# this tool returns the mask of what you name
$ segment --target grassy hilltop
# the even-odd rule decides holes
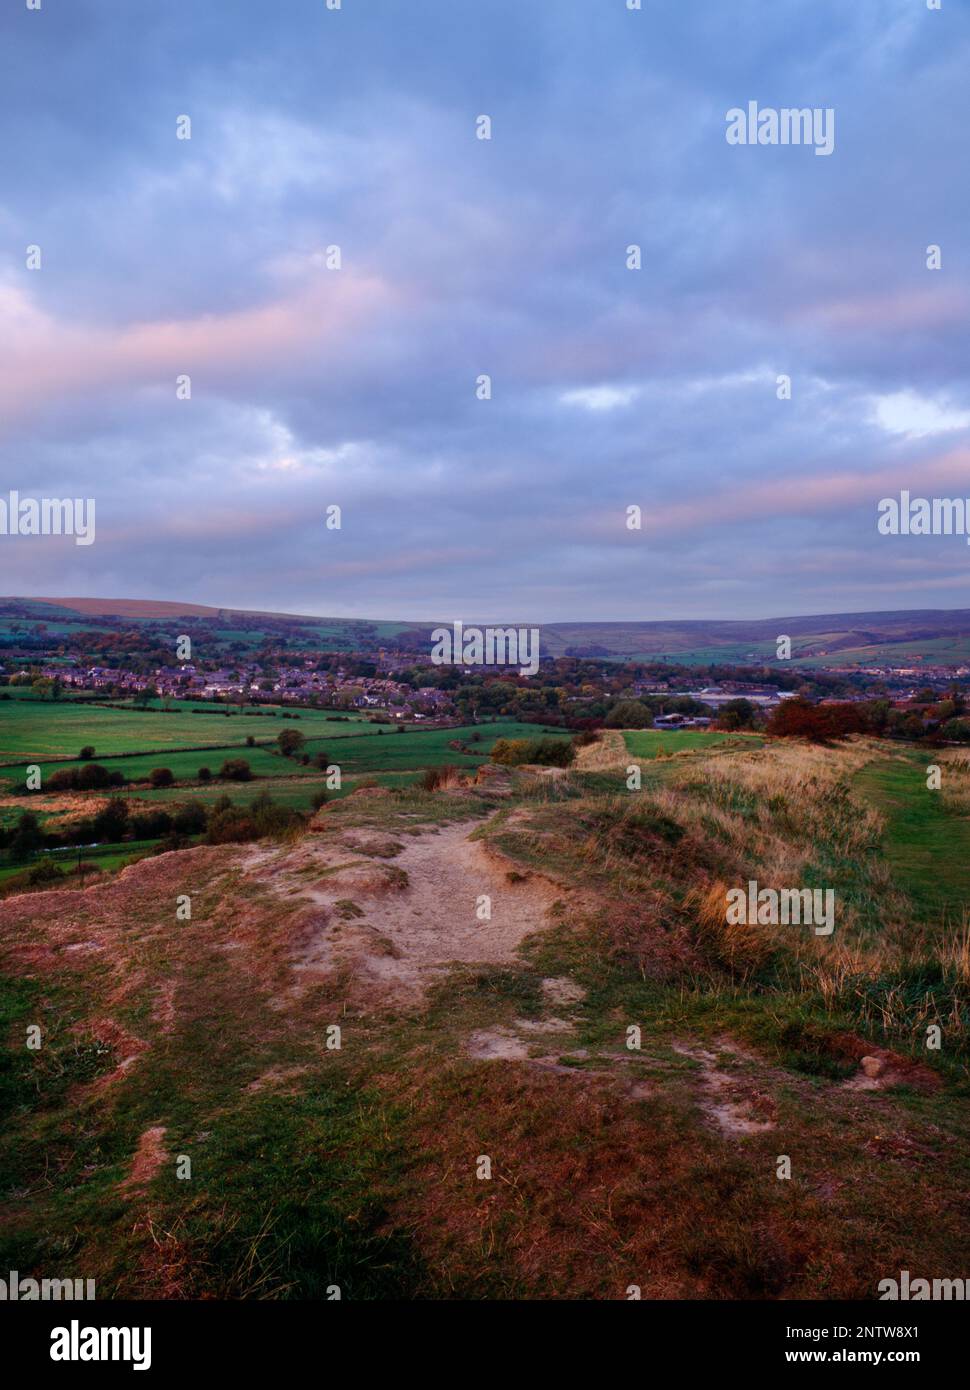
[[[0,902],[2,1013],[9,1044],[0,1135],[0,1264],[97,1276],[101,1296],[325,1297],[335,1283],[347,1298],[624,1298],[635,1283],[645,1297],[874,1298],[878,1280],[905,1268],[928,1275],[965,1268],[970,1253],[965,1214],[970,1128],[970,945],[967,934],[970,767],[944,752],[943,793],[926,791],[925,756],[865,739],[829,749],[789,742],[612,733],[583,751],[573,770],[466,770],[432,792],[414,785],[367,788],[323,808],[304,832],[254,845],[206,845],[146,859],[87,888],[28,894]],[[839,915],[831,939],[797,927],[727,927],[722,894],[748,880],[835,888]],[[388,754],[395,741],[370,734],[346,740]],[[25,1030],[37,1022],[45,1038],[40,1053],[24,1049]],[[926,1049],[927,1026],[941,1024],[942,1050]],[[629,765],[641,766],[641,790],[627,791]],[[176,918],[178,896],[191,898],[191,920]],[[778,1179],[779,1156],[790,1158],[791,1178]]]

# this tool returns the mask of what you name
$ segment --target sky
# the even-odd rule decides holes
[[[962,0],[654,0],[429,0],[130,0],[3,0],[0,11],[0,495],[94,499],[97,539],[83,547],[67,536],[0,535],[0,593],[170,599],[232,607],[372,618],[529,621],[729,618],[970,605],[970,549],[962,536],[882,536],[876,526],[879,499],[900,494],[970,497],[970,4]],[[727,112],[765,107],[832,110],[836,140],[830,155],[806,145],[729,144]]]

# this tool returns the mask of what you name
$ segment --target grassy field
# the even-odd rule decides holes
[[[279,707],[259,707],[262,711],[241,713],[234,707],[173,703],[171,712],[164,712],[157,704],[144,710],[107,708],[86,703],[12,700],[0,702],[0,760],[41,762],[76,757],[82,746],[93,745],[98,758],[127,752],[201,745],[222,746],[244,744],[250,735],[260,741],[273,741],[281,729],[295,727],[308,736],[325,732],[330,739],[373,726],[361,715],[337,719],[322,711],[300,710],[298,720],[283,719]]]
[[[313,759],[322,751],[348,775],[407,771],[449,764],[473,768],[486,759],[497,738],[530,738],[541,734],[541,727],[509,721],[451,728],[410,728],[401,734],[396,728],[367,724],[368,733],[355,733],[362,723],[307,721],[297,723],[272,721],[275,735],[276,728],[299,728],[306,738],[305,752]],[[168,767],[177,779],[195,780],[200,766],[208,766],[215,776],[225,759],[242,757],[249,763],[255,778],[304,777],[320,781],[320,769],[284,757],[271,746],[245,747],[245,736],[251,726],[265,722],[236,720],[231,727],[239,742],[215,744],[202,750],[174,752],[168,751],[107,757],[102,764],[131,780],[146,780],[154,767]],[[28,762],[0,767],[0,782],[9,788],[25,785]],[[76,760],[43,763],[43,773],[48,776],[59,769],[78,766]],[[450,742],[478,739],[468,746],[476,751],[462,754],[450,747]],[[189,738],[195,730],[184,719],[177,726]],[[129,739],[138,738],[140,725],[128,725]],[[551,730],[550,736],[569,737],[561,731]]]
[[[49,852],[39,856],[29,866],[22,864],[0,866],[0,886],[13,877],[43,860],[49,860],[67,871],[72,870],[79,861],[94,864],[100,873],[109,873],[134,861],[153,851],[161,843],[157,840],[133,840],[120,843],[84,847],[80,850],[73,848]]]
[[[736,749],[761,746],[762,739],[755,735],[741,735],[702,730],[651,730],[624,731],[623,736],[628,751],[635,757],[644,759],[686,751],[698,751],[711,748]]]
[[[878,1281],[903,1269],[939,1276],[962,1272],[970,1257],[964,1198],[970,1181],[970,950],[955,927],[970,896],[965,869],[970,766],[945,769],[946,799],[926,800],[923,755],[867,740],[830,748],[747,740],[734,752],[715,739],[669,761],[643,791],[629,794],[614,772],[523,773],[427,794],[410,785],[337,802],[313,832],[276,844],[198,848],[151,858],[87,891],[14,898],[0,904],[0,1025],[12,1045],[0,1081],[0,1269],[45,1270],[56,1249],[59,1274],[97,1277],[99,1297],[324,1298],[335,1283],[346,1299],[625,1299],[632,1283],[649,1299],[876,1299]],[[727,924],[724,890],[752,877],[763,884],[832,887],[839,907],[831,939],[798,927]],[[23,1048],[24,1027],[40,1020],[45,1042],[39,1053]],[[192,920],[175,921],[176,895],[191,896]],[[474,914],[481,893],[491,895],[492,925]],[[941,1023],[944,1047],[927,1049],[927,1025]],[[176,1178],[176,1155],[191,1157],[191,1180]],[[778,1180],[778,1155],[791,1157],[791,1177]],[[341,1048],[327,1047],[328,1029],[340,1024]]]
[[[939,753],[911,751],[870,763],[859,775],[856,784],[860,793],[885,817],[883,849],[894,878],[908,895],[921,919],[929,921],[948,920],[959,925],[970,904],[970,817],[949,810],[943,791],[927,789],[927,765],[939,760]],[[949,770],[944,763],[944,777],[949,778]]]
[[[194,802],[210,805],[228,795],[235,804],[244,804],[258,793],[267,793],[278,803],[294,810],[309,812],[314,795],[319,791],[326,791],[328,800],[336,800],[351,794],[363,783],[387,787],[404,787],[416,781],[421,775],[419,771],[370,774],[343,778],[340,789],[327,789],[325,775],[318,770],[311,776],[270,777],[260,780],[257,785],[220,783],[197,786],[139,790],[136,800],[150,804],[171,804]],[[127,793],[120,791],[111,794],[124,797]]]

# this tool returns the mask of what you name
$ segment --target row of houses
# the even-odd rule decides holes
[[[441,717],[450,713],[454,705],[449,694],[435,687],[412,688],[386,676],[370,677],[349,676],[345,670],[325,674],[303,666],[279,666],[271,679],[259,665],[203,671],[190,661],[180,665],[159,668],[147,675],[110,667],[53,665],[42,668],[42,675],[59,680],[64,687],[94,690],[117,690],[133,694],[150,687],[166,698],[282,698],[290,702],[330,703],[350,708],[383,710],[409,717]]]

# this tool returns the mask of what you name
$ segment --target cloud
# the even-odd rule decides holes
[[[878,424],[888,432],[916,439],[935,434],[951,432],[970,428],[970,410],[955,409],[942,401],[923,397],[912,391],[907,390],[880,397],[874,397],[872,403],[873,415]]]
[[[602,386],[575,389],[565,392],[559,397],[562,404],[578,406],[590,412],[607,412],[629,404],[638,394],[636,387]]]
[[[766,7],[533,5],[501,0],[457,14],[452,0],[325,9],[315,0],[234,0],[232,12],[186,0],[148,7],[78,0],[31,23],[0,18],[8,65],[0,106],[8,136],[0,204],[0,416],[8,486],[98,498],[98,543],[83,555],[59,546],[0,547],[0,586],[9,591],[137,594],[250,607],[415,618],[463,609],[496,618],[724,616],[865,606],[867,594],[953,603],[959,591],[945,537],[916,549],[877,544],[874,503],[902,486],[965,492],[966,452],[941,449],[970,424],[967,348],[970,267],[962,253],[970,190],[957,175],[959,134],[970,126],[970,14],[918,15],[910,0],[783,0]],[[753,149],[739,162],[724,142],[723,111],[752,97],[776,106],[835,106],[840,140],[833,159],[805,162],[797,150]],[[343,506],[343,531],[327,535],[322,521],[330,503]],[[43,246],[44,271],[24,270],[23,247]],[[625,508],[644,507],[644,533],[625,531]],[[492,115],[493,141],[475,140],[474,118]],[[175,400],[175,376],[192,376],[192,402]],[[928,243],[943,247],[943,271],[925,270]],[[192,141],[175,140],[175,118],[192,115]],[[326,270],[326,248],[341,245],[343,270]],[[476,399],[480,373],[493,377],[492,400]],[[642,271],[626,268],[629,244],[642,246]],[[780,374],[792,377],[790,402],[775,393]]]

